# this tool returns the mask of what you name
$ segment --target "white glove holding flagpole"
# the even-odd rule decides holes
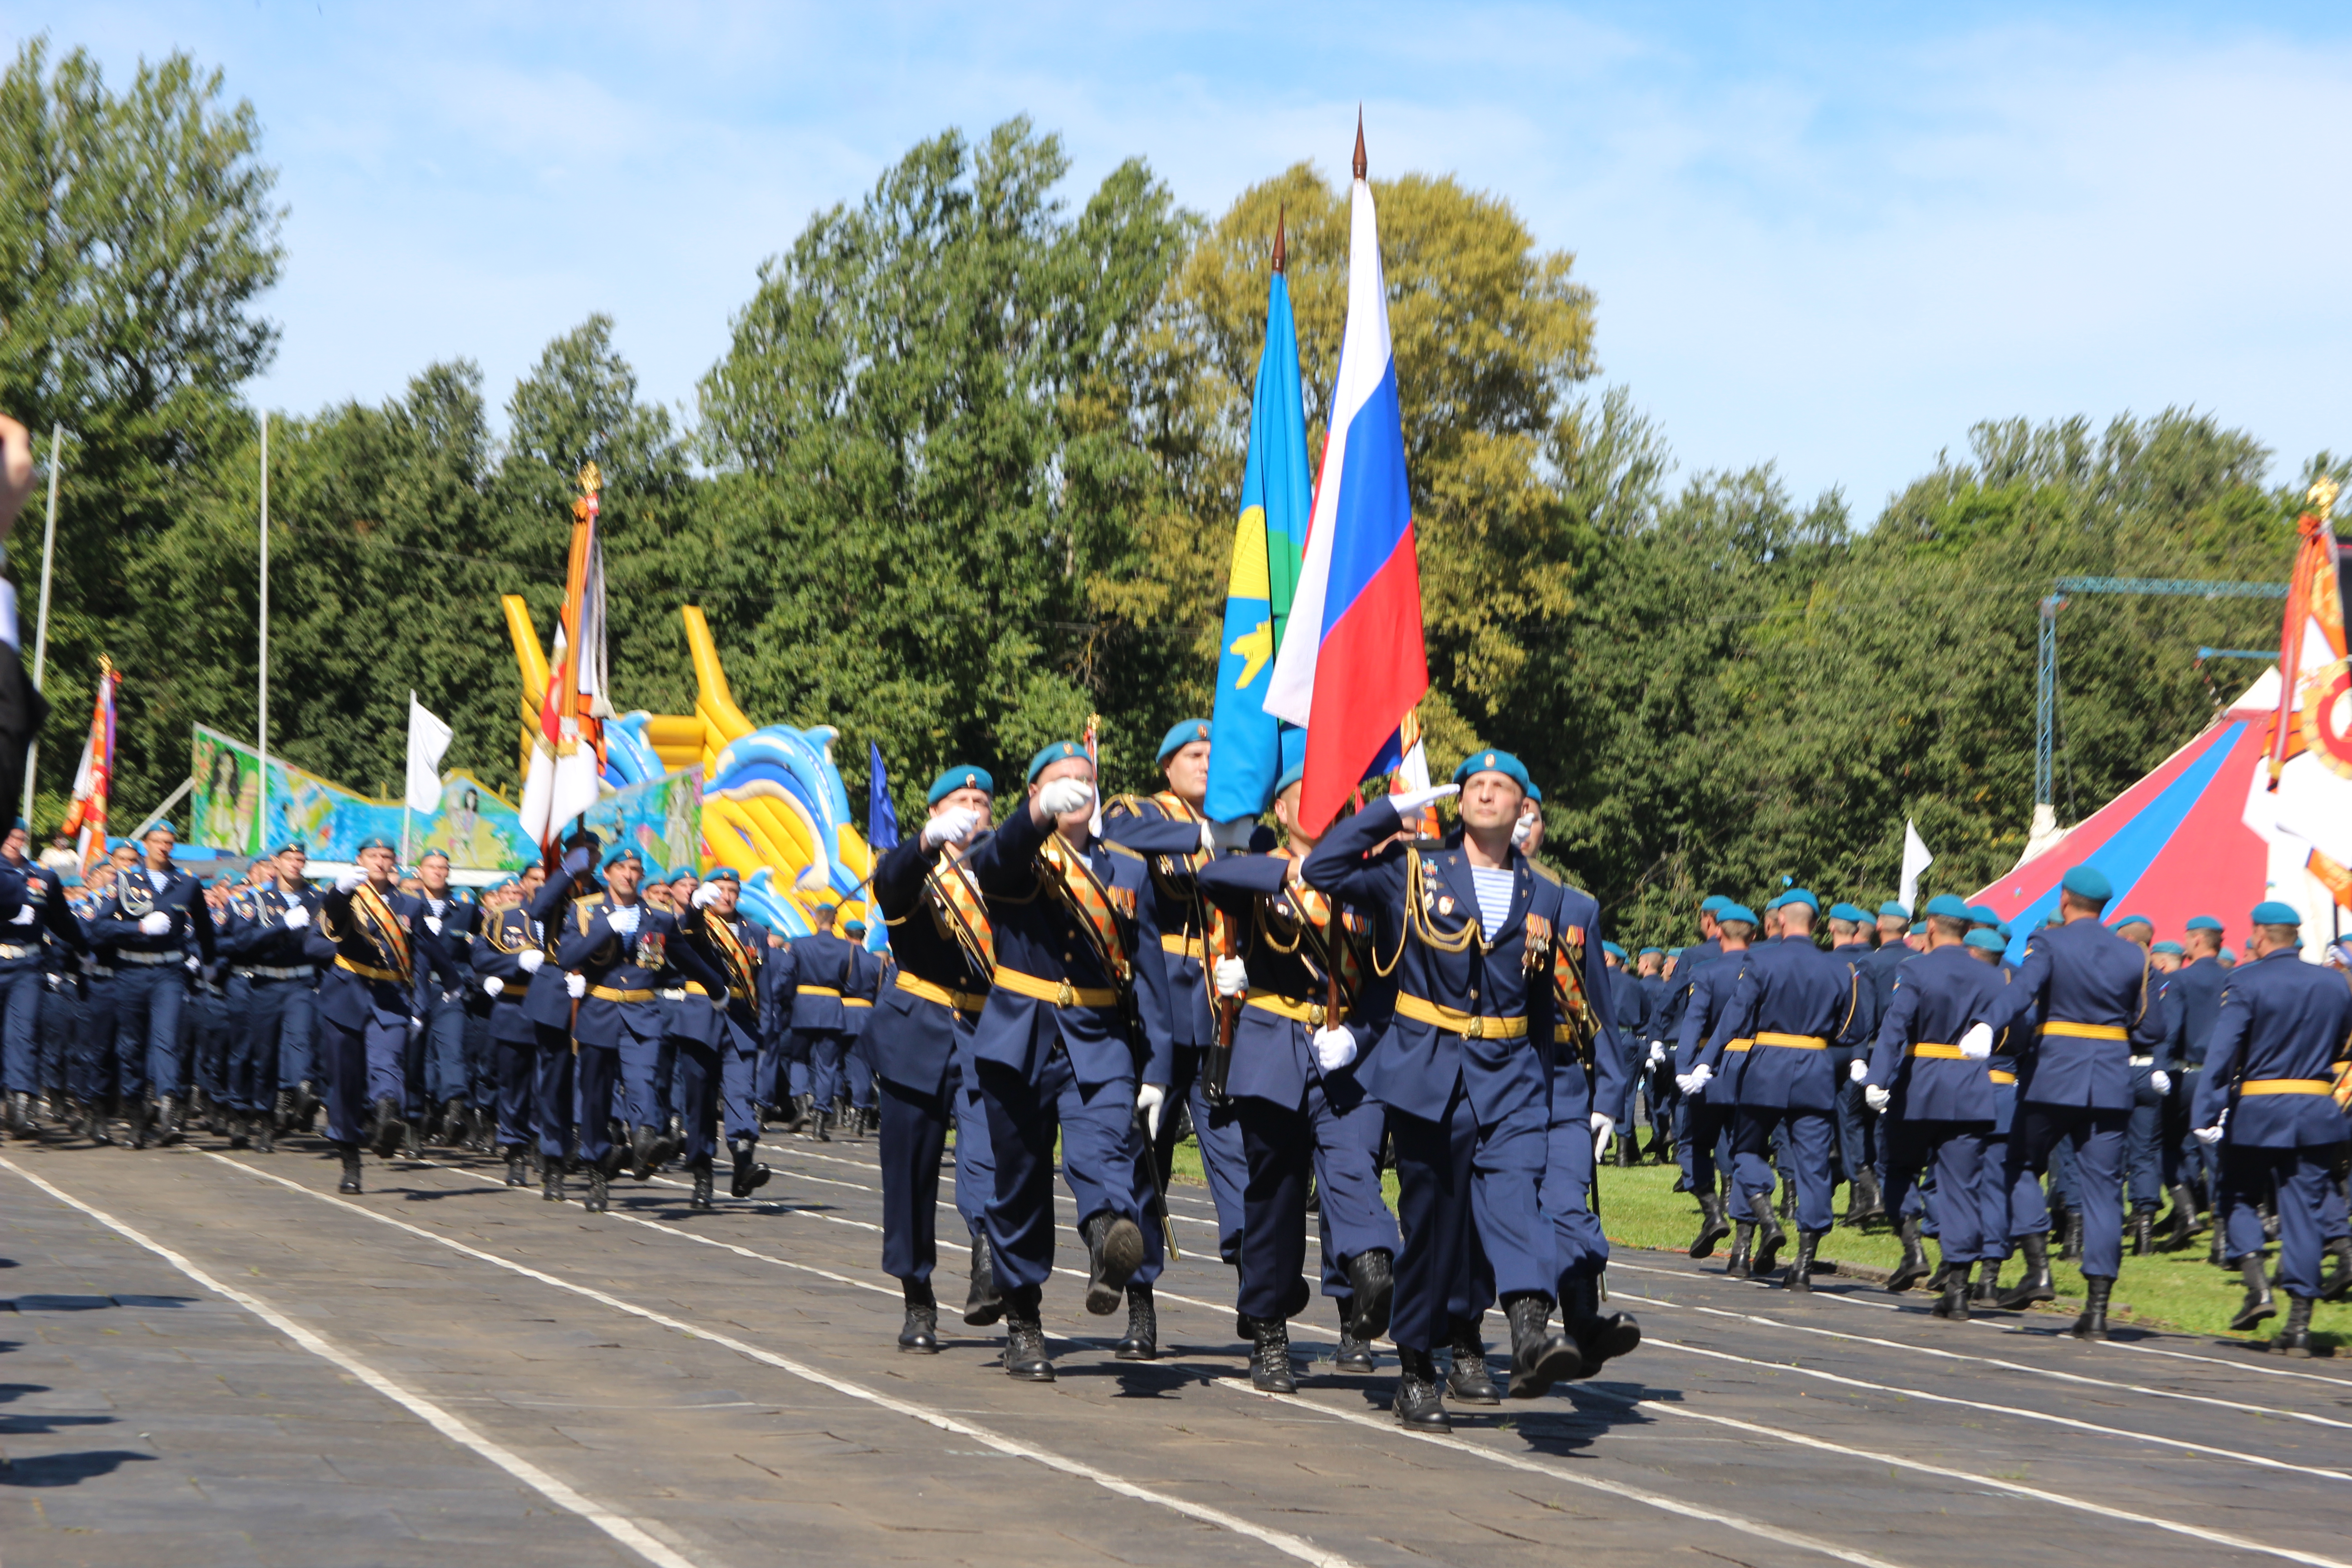
[[[1326,1073],[1338,1071],[1352,1063],[1359,1051],[1353,1033],[1344,1027],[1326,1026],[1316,1030],[1313,1037],[1313,1048],[1319,1068]]]
[[[1137,1093],[1137,1107],[1145,1118],[1149,1135],[1156,1142],[1167,1091],[1162,1086],[1146,1083],[1139,1087]]]
[[[1392,794],[1383,797],[1396,811],[1401,819],[1408,819],[1437,801],[1457,795],[1461,787],[1454,783],[1400,794]]]
[[[1214,987],[1221,997],[1239,997],[1246,993],[1249,982],[1245,963],[1238,957],[1226,957],[1214,961]]]
[[[576,972],[565,973],[565,985],[567,994],[575,1000],[584,997],[587,990],[587,984],[584,974]]]
[[[1603,1157],[1608,1142],[1615,1131],[1615,1120],[1602,1112],[1595,1111],[1591,1114],[1590,1124],[1594,1136],[1594,1156],[1597,1163]]]

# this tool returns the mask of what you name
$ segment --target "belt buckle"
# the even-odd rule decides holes
[[[1464,1039],[1479,1039],[1484,1037],[1484,1018],[1479,1016],[1472,1016],[1465,1021],[1462,1033]]]
[[[1076,992],[1066,977],[1059,984],[1055,1000],[1057,1006],[1066,1008],[1074,1005],[1076,1000]]]
[[[1307,1009],[1307,1021],[1311,1027],[1320,1028],[1324,1024],[1326,1017],[1326,1006],[1319,1003],[1310,1003]]]

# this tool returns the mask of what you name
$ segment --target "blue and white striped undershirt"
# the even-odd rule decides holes
[[[1470,870],[1484,927],[1489,934],[1498,931],[1507,920],[1515,891],[1515,874],[1510,868],[1483,868],[1473,867]]]

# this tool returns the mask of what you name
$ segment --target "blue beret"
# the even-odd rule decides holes
[[[2302,922],[2301,912],[2290,904],[2275,900],[2264,901],[2255,906],[2251,914],[2251,923],[2257,926],[2267,925],[2300,926]]]
[[[1613,942],[1604,941],[1603,946],[1605,953],[1617,957],[1622,961],[1627,956],[1625,951],[1620,945]]]
[[[844,923],[844,931],[846,936],[862,937],[866,931],[866,925],[862,921],[852,919]]]
[[[705,879],[713,883],[724,882],[740,885],[740,875],[734,867],[722,865],[710,871]]]
[[[1458,765],[1452,777],[1452,782],[1459,785],[1477,773],[1495,772],[1510,778],[1525,792],[1530,787],[1530,781],[1525,767],[1517,757],[1506,751],[1486,750],[1470,754]]]
[[[14,819],[13,826],[15,830],[25,831],[29,835],[29,825],[26,818],[20,816]]]
[[[2218,919],[2210,915],[2196,915],[2186,921],[2185,930],[2192,931],[2210,931],[2220,933],[2224,930],[2223,923]]]
[[[2185,950],[2180,943],[2169,941],[2159,941],[2153,944],[2152,952],[2169,954],[2175,956],[2185,957]]]
[[[1645,956],[1655,953],[1662,953],[1664,950],[1655,946],[1646,946],[1640,950],[1640,955]]]
[[[1212,729],[1210,721],[1204,719],[1189,719],[1173,725],[1162,739],[1155,761],[1163,763],[1174,753],[1188,743],[1211,742]]]
[[[1980,928],[1968,933],[1964,941],[1966,946],[1979,950],[1998,952],[2006,951],[2008,942],[1992,931]]]
[[[1046,767],[1059,761],[1086,758],[1087,753],[1083,746],[1074,742],[1066,741],[1052,743],[1043,748],[1033,756],[1027,769],[1026,782],[1034,784]]]
[[[1913,922],[1909,929],[1909,933],[1913,935],[1924,935],[1927,929],[1924,921]]]
[[[1675,947],[1668,950],[1668,956],[1678,957],[1686,950],[1682,947]]]
[[[1832,905],[1830,918],[1856,922],[1864,921],[1869,918],[1863,910],[1850,902],[1843,901]]]
[[[995,793],[992,777],[987,770],[968,764],[960,764],[945,770],[932,783],[927,795],[927,805],[936,805],[948,795],[959,789],[974,788],[992,795]]]
[[[1759,923],[1754,912],[1743,905],[1727,901],[1716,911],[1718,921],[1744,921],[1751,925]]]
[[[1890,900],[1884,902],[1877,909],[1877,915],[1881,917],[1907,921],[1911,918],[1911,911],[1901,902]]]
[[[1722,910],[1732,902],[1723,895],[1710,895],[1701,901],[1699,908],[1704,912],[1713,914],[1720,918]]]
[[[1969,920],[1981,925],[1993,926],[2000,923],[1998,912],[1987,904],[1966,905],[1966,915]]]
[[[2006,921],[2002,921],[1992,928],[2005,942],[2012,939],[2013,935],[2011,925]]]
[[[2110,923],[2116,927],[2135,923],[2148,925],[2152,931],[2157,923],[2153,919],[2143,914],[2128,913],[2116,918]]]
[[[280,855],[291,852],[298,852],[307,856],[307,847],[303,841],[298,838],[283,843],[274,853]]]
[[[355,854],[375,849],[394,850],[395,847],[389,839],[380,835],[371,835],[362,838],[356,847]]]
[[[1818,913],[1820,908],[1817,898],[1809,890],[1801,889],[1792,889],[1781,895],[1775,902],[1780,905],[1790,905],[1802,904],[1813,912]]]
[[[2063,891],[2102,907],[2114,897],[2113,886],[2105,874],[2087,862],[2072,867],[2063,876],[2061,885]]]
[[[1303,780],[1303,762],[1288,767],[1276,781],[1273,794],[1277,796]]]
[[[604,861],[604,868],[609,868],[624,861],[636,862],[642,869],[643,858],[635,847],[625,844],[614,849]]]
[[[1929,900],[1923,910],[1926,915],[1968,921],[1974,918],[1971,909],[1956,895],[1947,893],[1937,896]]]
[[[1539,805],[1542,802],[1542,794],[1539,788],[1530,781],[1526,786],[1526,792],[1528,798]]]

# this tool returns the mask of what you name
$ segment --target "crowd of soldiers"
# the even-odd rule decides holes
[[[1891,1289],[1929,1281],[1940,1317],[2054,1300],[2049,1242],[2080,1260],[2088,1299],[2074,1331],[2100,1339],[2124,1243],[2181,1246],[2210,1226],[2215,1260],[2244,1272],[2243,1327],[2276,1313],[2264,1243],[2279,1241],[2284,1349],[2308,1349],[2311,1303],[2352,1286],[2339,1096],[2352,997],[2341,969],[2301,963],[2295,910],[2259,906],[2243,963],[2225,968],[2220,921],[2196,920],[2177,945],[2136,916],[2105,921],[2106,879],[2087,865],[2067,873],[2055,919],[2022,946],[1986,908],[1832,905],[1793,887],[1754,910],[1711,897],[1695,946],[1627,955],[1602,937],[1598,904],[1544,862],[1539,792],[1508,752],[1475,752],[1443,787],[1377,796],[1315,835],[1297,817],[1298,770],[1278,781],[1266,826],[1204,819],[1210,725],[1185,721],[1160,746],[1160,791],[1102,799],[1087,750],[1072,741],[1038,752],[1007,810],[987,769],[961,764],[938,776],[919,830],[877,858],[868,899],[888,938],[879,953],[828,905],[791,942],[745,917],[732,870],[649,879],[638,852],[575,832],[555,861],[469,899],[436,854],[406,871],[381,839],[315,883],[301,844],[287,844],[232,887],[190,875],[161,825],[73,887],[27,857],[23,823],[0,847],[8,1129],[145,1148],[205,1131],[257,1152],[322,1122],[348,1194],[363,1190],[363,1163],[443,1144],[502,1156],[508,1183],[603,1212],[614,1177],[682,1170],[696,1210],[711,1209],[722,1140],[735,1199],[766,1184],[762,1137],[875,1136],[885,1205],[882,1266],[903,1288],[902,1351],[937,1354],[940,1184],[949,1163],[970,1260],[964,1322],[1003,1325],[1007,1374],[1054,1380],[1041,1315],[1066,1188],[1093,1315],[1127,1314],[1117,1358],[1159,1354],[1153,1285],[1174,1249],[1164,1193],[1183,1130],[1195,1137],[1256,1387],[1295,1387],[1287,1326],[1320,1291],[1337,1311],[1339,1373],[1370,1373],[1383,1338],[1398,1358],[1397,1421],[1443,1431],[1447,1405],[1534,1397],[1636,1348],[1639,1324],[1606,1308],[1595,1165],[1634,1158],[1641,1119],[1701,1210],[1694,1259],[1730,1239],[1729,1271],[1806,1291],[1843,1181],[1850,1225],[1885,1219],[1904,1241]],[[1509,1356],[1498,1383],[1483,1326],[1499,1308]]]

